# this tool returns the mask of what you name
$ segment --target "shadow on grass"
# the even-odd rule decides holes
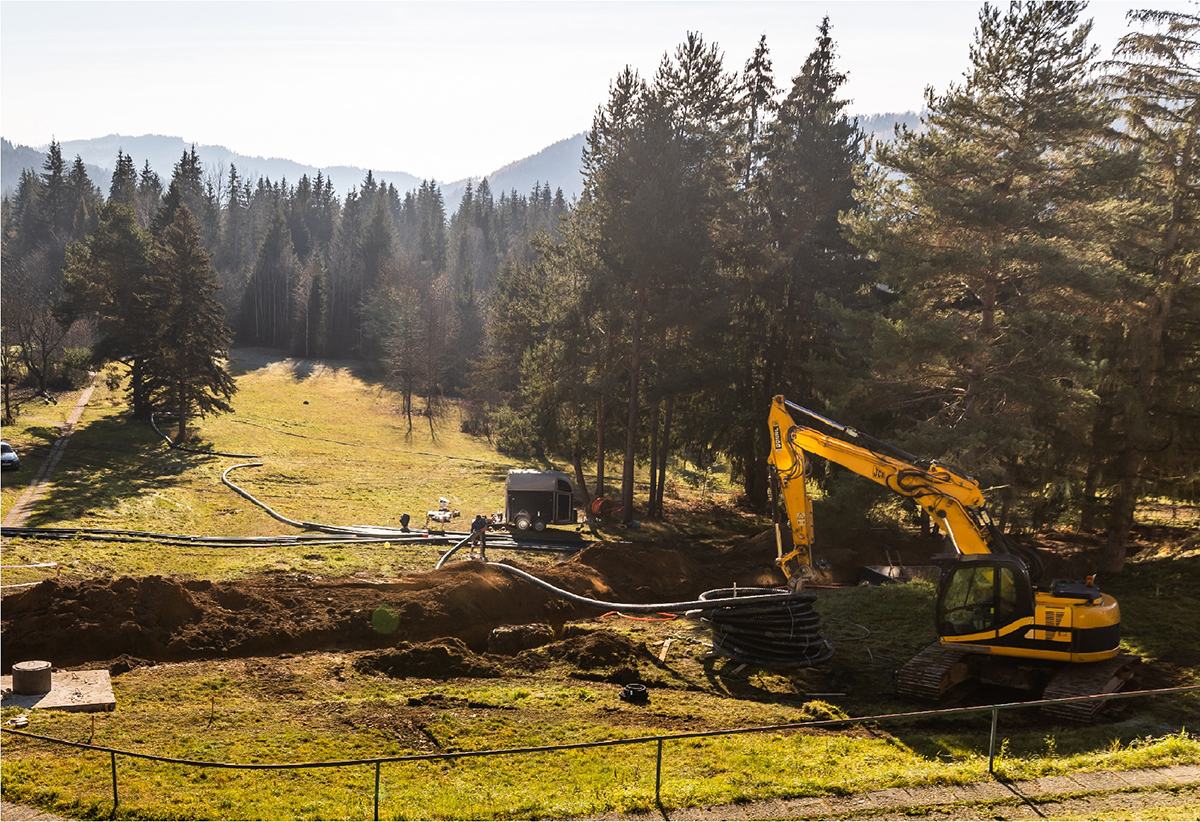
[[[93,420],[75,432],[54,473],[49,490],[37,505],[26,524],[30,527],[41,527],[84,516],[88,511],[111,509],[124,500],[136,497],[148,489],[161,489],[173,484],[188,470],[216,458],[205,454],[193,454],[169,449],[148,424],[117,416]]]
[[[236,347],[230,350],[229,373],[236,378],[243,376],[279,363],[286,363],[290,368],[292,380],[300,383],[312,376],[319,366],[337,371],[346,370],[364,382],[374,384],[379,382],[378,375],[371,372],[367,363],[361,360],[309,358],[292,356],[287,350],[256,347]]]

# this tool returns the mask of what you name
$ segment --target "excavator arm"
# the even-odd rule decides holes
[[[915,501],[947,533],[960,555],[1008,553],[1008,549],[983,507],[983,495],[976,481],[934,461],[921,459],[777,396],[773,399],[768,421],[771,449],[768,460],[773,469],[776,508],[776,533],[780,565],[795,588],[811,577],[813,529],[812,506],[805,484],[808,468],[806,454],[823,457]],[[826,434],[794,420],[793,411],[834,430],[837,434]],[[791,530],[792,550],[784,555],[780,520],[786,520]]]
[[[776,512],[776,535],[780,564],[792,589],[799,590],[812,576],[813,511],[805,485],[808,455],[823,457],[914,501],[946,532],[960,557],[943,568],[938,587],[935,617],[939,640],[899,669],[896,688],[904,696],[939,699],[966,679],[1042,691],[1056,697],[1120,690],[1136,668],[1129,657],[1119,656],[1120,612],[1117,602],[1097,589],[1093,580],[1054,580],[1048,588],[1033,585],[1042,573],[1037,553],[1007,543],[984,509],[982,492],[976,480],[933,460],[924,460],[776,396],[769,413],[770,463]],[[1100,702],[1055,712],[1056,717],[1090,719]],[[792,539],[791,551],[783,552],[782,522],[788,523]],[[835,433],[826,433],[795,421],[794,413]]]

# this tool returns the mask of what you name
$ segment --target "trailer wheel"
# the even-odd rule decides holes
[[[546,523],[540,519],[535,519],[532,524],[533,530],[539,532],[544,531],[546,527]]]
[[[528,514],[522,513],[516,516],[514,523],[518,530],[525,531],[530,529],[532,522]]]

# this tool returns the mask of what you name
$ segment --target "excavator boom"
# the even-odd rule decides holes
[[[813,507],[805,485],[809,455],[827,459],[914,501],[940,526],[957,554],[957,560],[942,569],[935,619],[940,640],[899,671],[899,687],[903,695],[939,698],[961,679],[974,677],[1000,684],[1032,688],[1035,681],[1058,695],[1102,678],[1119,688],[1128,661],[1118,662],[1120,608],[1112,597],[1101,593],[1091,581],[1056,580],[1047,588],[1036,588],[1030,578],[1040,577],[1040,562],[1026,549],[1010,546],[988,515],[980,486],[974,479],[949,466],[921,459],[777,396],[773,400],[768,420],[771,448],[769,458],[775,502],[778,561],[794,590],[813,577]],[[785,552],[782,529],[786,521],[792,546]],[[1059,663],[1076,663],[1057,671]],[[798,425],[793,412],[807,423]],[[814,423],[834,432],[818,431]]]

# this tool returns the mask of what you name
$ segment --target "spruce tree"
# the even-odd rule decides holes
[[[293,250],[287,222],[281,208],[276,210],[275,216],[261,245],[241,303],[241,314],[238,326],[239,341],[247,344],[286,348],[293,338],[293,320],[296,313],[296,292],[300,282],[302,269]]]
[[[39,214],[41,223],[38,236],[40,241],[51,242],[55,235],[64,237],[69,235],[73,214],[73,206],[68,188],[66,166],[62,153],[60,144],[55,140],[51,140],[43,166],[42,181]]]
[[[760,144],[747,150],[748,157],[760,157],[749,165],[744,190],[748,210],[740,260],[746,271],[736,284],[735,329],[728,345],[740,353],[735,364],[738,400],[723,411],[732,424],[725,429],[722,444],[731,452],[750,502],[761,509],[766,503],[766,431],[760,420],[773,395],[783,393],[800,402],[813,404],[817,390],[814,370],[819,362],[830,362],[839,351],[841,332],[831,307],[846,300],[864,285],[867,267],[839,224],[839,214],[855,209],[854,172],[864,159],[863,135],[845,111],[849,101],[839,95],[847,76],[835,68],[836,46],[828,17],[820,23],[815,46],[784,100],[775,107],[763,93],[771,85],[761,76],[765,42],[747,67],[749,94],[744,103],[752,112],[776,110],[775,117],[762,124]]]
[[[150,227],[154,216],[158,213],[163,195],[163,189],[160,177],[153,171],[147,159],[144,164],[139,176],[136,199],[136,209],[140,224],[144,227]]]
[[[125,154],[119,149],[115,168],[111,178],[109,193],[109,202],[133,208],[136,202],[138,175],[131,156]]]
[[[77,155],[67,176],[67,192],[71,211],[69,235],[72,239],[82,239],[93,232],[98,222],[99,209],[103,201],[100,190],[90,180],[81,157]]]
[[[201,245],[199,228],[185,204],[175,209],[173,220],[155,237],[151,271],[146,296],[147,305],[152,306],[153,340],[157,354],[150,364],[150,383],[154,405],[177,414],[177,440],[182,441],[188,437],[187,425],[194,417],[233,410],[229,402],[237,387],[226,366],[231,335],[225,323],[223,307],[214,297],[221,284],[210,264],[210,256]]]
[[[67,264],[64,269],[64,282],[71,310],[81,316],[94,316],[100,337],[93,346],[93,356],[98,365],[113,360],[124,362],[129,368],[129,392],[131,411],[135,417],[146,418],[151,411],[147,380],[149,363],[157,354],[154,334],[156,307],[149,298],[151,243],[150,234],[140,226],[133,206],[112,201],[102,209],[98,228],[86,243],[76,243],[68,247]]]

